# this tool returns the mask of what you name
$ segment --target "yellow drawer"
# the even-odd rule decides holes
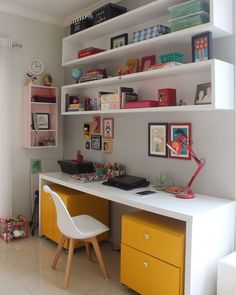
[[[149,212],[140,211],[135,213],[123,216],[122,221],[122,243],[169,263],[179,267],[183,267],[184,261],[185,235],[185,224],[181,222],[178,225],[178,221],[173,219],[164,217],[156,214],[149,213]]]
[[[152,257],[132,248],[122,244],[121,247],[121,274],[120,278],[122,283],[134,290],[143,295],[180,295],[180,277],[181,279],[180,269],[176,267]]]

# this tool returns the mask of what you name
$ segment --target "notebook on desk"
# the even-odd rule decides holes
[[[131,190],[136,188],[145,187],[149,185],[151,183],[144,178],[130,175],[123,175],[121,176],[117,176],[109,179],[108,181],[102,183],[105,185],[114,187],[119,188],[125,190]]]

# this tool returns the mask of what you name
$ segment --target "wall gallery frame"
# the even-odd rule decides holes
[[[32,113],[33,127],[33,129],[38,130],[46,130],[50,129],[49,113]]]
[[[191,123],[170,123],[169,126],[169,132],[168,130],[169,137],[168,142],[171,141],[175,141],[181,136],[186,136],[189,143],[191,143],[192,139],[191,138]],[[172,151],[169,148],[169,158],[182,159],[189,160],[191,159],[191,155],[188,149],[183,146],[182,150],[180,154],[176,154]]]
[[[168,123],[149,123],[148,126],[148,155],[150,156],[163,157],[167,158],[168,156],[167,144],[168,136]]]
[[[113,144],[112,140],[103,140],[103,151],[106,153],[112,153],[113,148]]]
[[[91,138],[91,149],[96,150],[101,150],[102,144],[102,139],[101,135],[92,135]]]
[[[112,118],[103,118],[103,138],[108,139],[113,139],[114,137],[114,119]]]
[[[196,35],[192,37],[192,62],[196,62],[201,61],[208,60],[212,58],[212,33],[210,32],[204,32],[206,33]]]
[[[101,120],[100,116],[96,116],[92,118],[92,130],[93,134],[98,134],[100,133],[101,125],[100,127],[101,123],[100,124]]]
[[[155,63],[156,56],[155,55],[151,55],[151,56],[142,57],[141,62],[141,71],[146,71],[150,69],[152,64],[153,66]]]

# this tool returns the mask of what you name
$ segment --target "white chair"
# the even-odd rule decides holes
[[[64,282],[64,288],[67,289],[68,288],[70,272],[71,268],[71,263],[74,250],[74,240],[83,240],[85,244],[86,249],[86,253],[89,261],[91,261],[90,247],[90,243],[93,245],[95,253],[97,257],[100,269],[105,279],[109,278],[108,274],[106,270],[100,249],[97,239],[97,235],[101,234],[109,230],[109,228],[99,221],[92,217],[87,215],[80,215],[73,217],[71,217],[65,205],[59,196],[56,192],[52,191],[48,185],[44,185],[43,188],[45,192],[50,193],[53,200],[55,204],[57,215],[57,224],[62,234],[62,236],[57,248],[52,264],[52,269],[55,269],[57,263],[63,247],[66,238],[70,238],[69,245],[69,249],[66,267]]]

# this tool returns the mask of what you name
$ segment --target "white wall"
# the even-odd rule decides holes
[[[115,125],[115,137],[113,143],[113,152],[111,155],[105,154],[101,151],[86,150],[83,135],[83,123],[87,121],[91,121],[92,116],[65,116],[64,123],[64,158],[69,159],[75,157],[77,149],[81,149],[85,159],[96,161],[116,161],[125,164],[127,168],[127,172],[134,175],[147,177],[153,184],[161,172],[167,172],[169,176],[169,180],[174,182],[178,185],[185,185],[192,175],[196,168],[195,162],[191,161],[176,160],[151,157],[148,156],[148,122],[192,122],[192,127],[193,147],[199,157],[205,159],[206,163],[204,168],[200,173],[193,185],[193,190],[198,193],[232,199],[235,199],[235,135],[234,122],[235,116],[234,111],[217,111],[215,112],[193,112],[142,114],[128,114],[114,115]],[[215,40],[213,46],[213,53],[214,57],[233,63],[234,61],[234,37]],[[120,229],[120,219],[122,214],[133,209],[113,203],[111,209],[112,239],[115,243],[119,243]],[[139,89],[143,95],[156,93],[157,89],[157,84],[154,80],[150,82],[132,84]],[[83,94],[94,96],[94,90],[81,93]],[[72,82],[67,74],[65,84]],[[101,39],[97,41],[99,45],[106,40]],[[142,3],[143,0],[138,0],[138,6]],[[199,79],[207,79],[202,75]],[[135,1],[126,1],[133,4]],[[104,92],[109,89],[103,88]],[[152,100],[156,97],[150,97]]]
[[[13,196],[13,208],[14,214],[22,213],[29,217],[31,216],[31,198],[30,193],[31,187],[30,164],[30,159],[42,159],[42,166],[43,171],[53,170],[57,169],[56,159],[62,157],[62,121],[60,118],[59,127],[59,147],[55,149],[33,150],[21,148],[21,103],[23,87],[27,81],[25,80],[27,69],[27,65],[30,58],[35,56],[39,57],[44,61],[46,69],[44,69],[52,75],[54,86],[61,86],[63,79],[63,70],[61,67],[61,42],[64,32],[62,28],[21,17],[4,13],[0,13],[0,36],[12,38],[12,39],[23,43],[23,49],[14,49],[14,70],[12,78],[13,85],[11,101],[12,101],[12,123],[10,127],[13,131],[12,138],[13,138],[12,149],[12,166]]]

